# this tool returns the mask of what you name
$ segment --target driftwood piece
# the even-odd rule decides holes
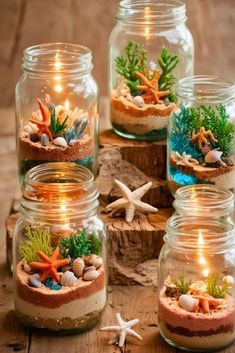
[[[105,206],[111,202],[122,196],[122,195],[119,189],[114,183],[114,179],[117,179],[124,183],[132,190],[134,190],[150,181],[153,183],[151,189],[143,196],[142,200],[156,207],[171,207],[173,199],[168,189],[166,180],[156,178],[149,176],[144,173],[134,165],[122,158],[120,149],[105,147],[100,150],[100,165],[99,174],[95,181],[100,194],[100,201],[103,206]]]
[[[165,233],[165,226],[167,219],[172,215],[172,209],[160,209],[157,214],[143,215],[144,214],[137,215],[131,224],[126,223],[123,217],[114,218],[102,211],[101,214],[108,232],[109,242],[109,255],[108,259],[109,267],[109,280],[111,284],[127,284],[156,285],[157,280],[156,276],[157,268],[157,258],[163,243],[163,236]]]
[[[100,133],[99,137],[100,147],[102,148],[104,147],[109,148],[116,149],[120,152],[122,159],[128,162],[133,165],[141,171],[146,175],[152,177],[165,180],[166,178],[166,140],[148,142],[131,140],[120,137],[111,130],[105,130]]]
[[[7,264],[10,270],[11,269],[12,263],[12,249],[13,233],[16,222],[19,217],[19,212],[18,214],[19,208],[19,201],[18,199],[14,199],[12,203],[10,211],[10,215],[6,218],[6,246]]]

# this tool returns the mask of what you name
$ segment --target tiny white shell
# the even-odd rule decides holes
[[[223,152],[219,151],[214,150],[210,151],[206,154],[205,158],[205,162],[210,164],[211,163],[215,163],[221,159],[221,156]]]
[[[69,141],[69,146],[72,146],[79,140],[73,139]]]
[[[91,265],[95,266],[96,270],[97,269],[102,266],[103,262],[103,260],[100,256],[93,254],[91,254],[89,261],[91,264]]]
[[[58,137],[54,139],[53,142],[56,146],[65,147],[67,147],[68,146],[66,140],[62,137]]]
[[[143,98],[140,96],[135,96],[133,100],[133,102],[136,106],[141,107],[143,107],[145,103]]]
[[[150,61],[148,64],[148,69],[152,71],[155,71],[157,67],[156,63],[154,61]]]
[[[95,279],[99,276],[99,272],[95,270],[90,270],[86,271],[83,277],[84,280],[87,281],[91,281]]]
[[[228,276],[223,277],[223,284],[227,285],[228,286],[233,286],[234,284],[234,280],[232,276],[230,275],[226,275]]]
[[[23,269],[26,273],[28,273],[32,270],[31,266],[27,263],[23,263],[22,265]]]
[[[193,296],[186,294],[184,294],[179,297],[179,301],[178,302],[181,307],[187,311],[191,312],[198,304],[199,300],[192,297]]]
[[[77,280],[77,279],[73,272],[67,271],[63,273],[61,277],[61,281],[60,282],[62,286],[70,286],[70,287],[74,286],[74,285]]]
[[[78,277],[81,277],[82,276],[85,265],[84,260],[81,258],[76,258],[73,263],[73,266],[72,266],[74,274]]]

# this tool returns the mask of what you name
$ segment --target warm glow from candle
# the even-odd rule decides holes
[[[56,53],[55,58],[55,69],[59,71],[62,65],[62,64],[59,60],[59,53]]]
[[[69,101],[67,98],[64,105],[66,111],[67,110],[68,111],[70,106]]]
[[[54,87],[56,92],[59,93],[61,93],[63,90],[62,86],[60,84],[56,84],[58,85],[54,85],[56,86]]]
[[[61,212],[65,212],[67,209],[66,205],[64,204],[63,203],[60,207]]]
[[[206,278],[208,277],[209,273],[209,269],[206,267],[204,266],[207,266],[207,261],[205,257],[204,256],[203,247],[204,243],[204,239],[201,231],[199,231],[198,242],[199,247],[199,251],[198,253],[199,257],[198,261],[200,265],[205,267],[202,271],[202,275]]]
[[[149,17],[150,13],[150,7],[146,6],[148,7],[145,7],[144,12],[144,16],[146,20],[145,35],[146,38],[149,38],[150,34],[149,22],[148,22],[150,15]]]

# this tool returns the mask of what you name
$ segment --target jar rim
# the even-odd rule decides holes
[[[178,212],[193,215],[199,215],[202,217],[209,217],[213,215],[220,215],[226,214],[232,212],[233,208],[234,197],[233,193],[229,190],[225,188],[216,185],[202,184],[197,185],[191,185],[182,187],[177,190],[175,194],[175,200],[173,203],[173,205]]]
[[[168,0],[164,3],[162,0],[158,1],[148,0],[121,0],[119,4],[119,12],[115,19],[125,22],[135,24],[143,25],[164,26],[177,25],[183,23],[187,20],[186,13],[186,7],[183,1],[179,0]]]
[[[224,78],[218,76],[208,75],[194,75],[196,76],[191,76],[180,79],[176,87],[177,96],[181,98],[186,99],[192,101],[199,100],[197,101],[221,103],[225,101],[230,100],[235,98],[235,85],[233,82],[229,81]]]
[[[74,188],[78,188],[82,187],[85,188],[89,186],[94,182],[94,176],[91,171],[87,168],[83,166],[68,162],[51,162],[38,165],[32,168],[26,172],[24,182],[31,187],[40,186],[42,187],[49,184],[53,187],[58,188],[61,184],[66,187],[66,191],[74,190]],[[68,179],[66,182],[66,177],[69,178],[68,173],[71,173],[72,171],[78,174],[80,178],[74,179]],[[44,176],[50,173],[51,183],[47,178],[46,180]],[[60,175],[57,173],[63,173]]]
[[[57,42],[53,43],[44,43],[28,47],[24,50],[23,63],[23,70],[31,72],[43,72],[60,74],[73,73],[85,73],[91,71],[93,67],[92,60],[92,55],[91,51],[88,47],[70,43]]]
[[[98,199],[99,194],[94,182],[94,176],[90,170],[83,166],[68,162],[50,162],[36,166],[28,171],[25,175],[24,182],[22,186],[21,213],[28,217],[47,219],[56,219],[61,212],[66,214],[70,219],[87,214],[94,214],[99,204]]]
[[[188,251],[203,250],[210,252],[223,252],[223,250],[235,246],[234,235],[234,226],[229,222],[221,224],[220,220],[216,219],[208,219],[207,222],[203,222],[199,223],[198,217],[194,216],[186,217],[178,214],[173,216],[167,221],[166,226],[166,233],[164,236],[164,241],[168,246],[173,247],[179,249],[184,249]]]

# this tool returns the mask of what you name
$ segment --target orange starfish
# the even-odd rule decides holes
[[[163,104],[163,102],[161,98],[169,95],[170,91],[169,90],[165,91],[159,91],[158,88],[158,81],[161,73],[159,69],[157,70],[156,70],[151,80],[149,80],[146,76],[139,72],[135,72],[136,76],[141,80],[142,84],[137,86],[137,89],[145,91],[145,92],[142,96],[146,104],[147,103],[154,103]]]
[[[47,107],[43,104],[39,98],[37,98],[37,101],[39,105],[39,108],[41,112],[43,120],[42,121],[32,118],[28,120],[38,126],[38,130],[37,134],[40,139],[42,135],[44,133],[46,133],[51,141],[53,139],[50,129],[49,131],[50,121],[50,113]]]
[[[60,277],[58,273],[57,272],[57,268],[59,268],[66,265],[70,262],[70,258],[60,260],[56,260],[59,254],[59,247],[57,247],[54,251],[51,257],[47,257],[42,251],[38,251],[37,254],[39,257],[43,262],[31,262],[30,265],[32,268],[40,270],[42,273],[41,280],[42,282],[46,280],[47,278],[52,277],[58,282],[60,281]]]
[[[204,127],[201,127],[198,133],[197,134],[193,134],[192,138],[192,142],[196,143],[198,139],[198,145],[200,150],[202,149],[203,145],[210,145],[210,142],[208,140],[209,137],[213,142],[218,142],[218,140],[216,139],[211,131],[211,130],[206,131]]]
[[[210,307],[216,307],[223,304],[223,299],[218,299],[206,294],[204,295],[192,295],[193,298],[198,299],[200,304],[202,308],[203,313],[209,313],[210,311]]]

